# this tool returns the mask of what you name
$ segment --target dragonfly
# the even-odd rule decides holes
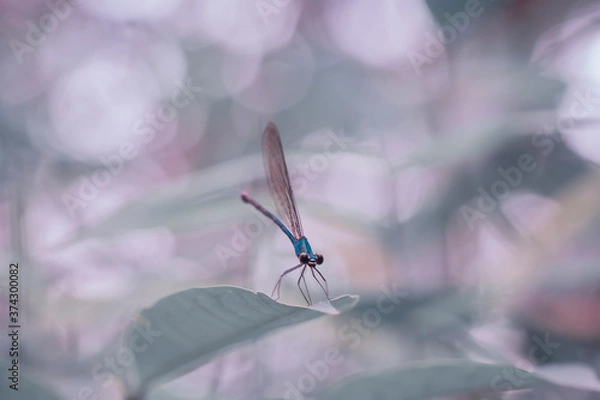
[[[305,277],[305,273],[308,269],[325,294],[326,298],[330,301],[328,284],[322,273],[316,267],[324,262],[324,258],[322,254],[314,252],[308,240],[304,235],[293,191],[291,185],[279,131],[273,122],[269,122],[263,133],[262,140],[262,148],[269,189],[279,215],[285,220],[286,224],[252,198],[248,193],[242,191],[241,196],[242,201],[251,205],[277,225],[290,240],[294,248],[299,264],[284,271],[279,278],[271,294],[275,300],[279,300],[282,278],[297,269],[302,268],[297,283],[299,289],[307,304],[311,305],[312,301]]]

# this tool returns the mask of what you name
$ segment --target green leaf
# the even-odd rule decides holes
[[[484,364],[467,361],[449,361],[435,365],[418,365],[405,368],[390,370],[379,374],[361,375],[343,381],[326,392],[321,398],[325,400],[335,400],[339,399],[348,400],[409,400],[428,399],[435,396],[443,396],[472,391],[503,391],[529,388],[542,381],[529,372],[507,365]]]
[[[152,382],[158,380],[162,382],[173,379],[197,368],[218,354],[240,343],[256,339],[277,329],[290,326],[330,314],[336,314],[354,307],[359,297],[346,295],[332,300],[328,310],[318,311],[317,306],[327,307],[321,304],[311,308],[292,306],[279,303],[264,294],[229,286],[215,287],[190,289],[163,298],[150,308],[142,311],[140,317],[129,325],[124,336],[124,346],[135,352],[135,365],[143,388]]]

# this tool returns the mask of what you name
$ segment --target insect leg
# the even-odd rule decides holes
[[[272,298],[276,291],[277,293],[277,297],[273,299],[278,300],[280,296],[280,290],[282,279],[284,276],[302,266],[302,264],[298,264],[298,265],[288,269],[285,271],[283,273],[279,278],[275,286],[271,295]]]
[[[316,280],[323,290],[325,294],[327,299],[330,300],[329,293],[328,285],[326,280],[319,270],[315,267],[312,267],[311,270],[313,276],[315,280]],[[315,274],[315,270],[322,279],[324,284],[324,286],[319,280]]]

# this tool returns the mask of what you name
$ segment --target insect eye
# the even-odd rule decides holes
[[[316,259],[316,263],[319,265],[323,263],[324,259],[323,255],[319,254],[317,254]]]
[[[307,253],[301,253],[299,256],[299,261],[303,264],[307,264],[309,261],[309,257]]]

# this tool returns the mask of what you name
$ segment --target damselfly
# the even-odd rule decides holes
[[[263,156],[270,191],[278,212],[288,224],[281,223],[283,222],[259,204],[246,193],[242,192],[241,197],[243,201],[252,205],[265,216],[273,221],[287,236],[293,244],[299,264],[284,271],[278,280],[272,292],[271,297],[277,294],[276,300],[279,299],[282,279],[286,275],[297,269],[302,268],[297,284],[308,305],[313,304],[304,275],[308,266],[313,277],[324,291],[329,301],[329,291],[326,279],[316,267],[324,262],[323,254],[314,253],[308,240],[304,235],[302,226],[297,209],[295,198],[292,189],[279,133],[275,125],[271,121],[264,130],[262,141]],[[302,282],[305,290],[302,289]]]

